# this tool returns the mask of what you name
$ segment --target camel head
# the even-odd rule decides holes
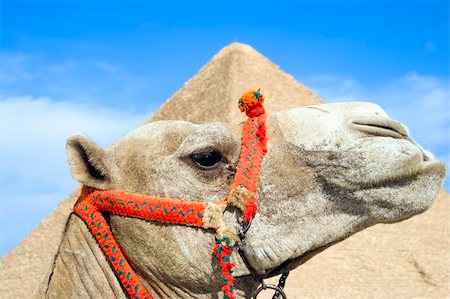
[[[312,106],[281,111],[267,115],[268,151],[264,159],[259,180],[257,198],[259,209],[240,249],[248,264],[246,266],[238,253],[231,257],[237,265],[235,272],[237,288],[248,296],[257,284],[256,276],[271,276],[296,267],[327,247],[367,227],[381,222],[386,223],[396,222],[425,211],[433,202],[441,186],[445,173],[445,166],[412,140],[405,125],[392,119],[378,106],[368,103],[342,103]],[[203,201],[221,200],[227,195],[236,170],[240,149],[240,127],[217,123],[198,125],[181,121],[162,121],[145,124],[106,149],[101,148],[85,137],[77,135],[67,140],[68,159],[73,177],[83,184],[101,189],[113,189],[142,194]],[[221,285],[219,265],[210,252],[215,239],[212,233],[201,229],[111,215],[109,220],[116,239],[138,275],[151,292],[158,294],[205,294],[219,291]],[[239,213],[232,208],[225,213],[227,223],[237,223]]]

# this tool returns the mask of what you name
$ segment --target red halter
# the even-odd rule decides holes
[[[151,297],[125,258],[101,212],[108,212],[113,214],[169,223],[201,227],[205,229],[214,229],[216,237],[216,244],[213,250],[214,255],[219,259],[223,276],[223,283],[222,290],[224,299],[235,298],[234,289],[234,279],[232,275],[232,269],[235,265],[230,262],[230,256],[236,243],[239,239],[237,230],[234,226],[224,225],[223,214],[227,206],[235,206],[243,212],[242,219],[244,223],[249,223],[257,211],[256,195],[258,179],[263,158],[267,150],[266,145],[266,121],[265,112],[263,107],[264,97],[259,91],[249,90],[239,100],[239,108],[249,116],[243,127],[241,152],[236,174],[229,194],[224,200],[212,202],[192,201],[132,194],[114,190],[97,190],[91,187],[83,186],[81,194],[74,208],[74,213],[80,217],[86,224],[102,250],[120,282],[123,288],[131,298],[150,299]]]

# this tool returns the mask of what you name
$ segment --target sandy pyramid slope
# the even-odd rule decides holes
[[[0,298],[30,298],[38,289],[40,282],[50,275],[54,258],[56,254],[65,229],[65,225],[75,202],[79,195],[80,190],[76,190],[70,197],[61,202],[55,210],[48,216],[35,228],[12,250],[3,257],[0,261]]]
[[[449,285],[450,258],[449,225],[449,195],[442,190],[435,205],[428,211],[421,215],[394,225],[378,225],[361,232],[320,254],[298,269],[292,272],[287,284],[287,292],[290,298],[450,298]],[[286,108],[316,104],[324,102],[308,89],[248,45],[234,43],[222,50],[159,109],[148,121],[154,121],[164,119],[180,119],[201,123],[212,121],[220,121],[236,123],[245,120],[236,107],[236,100],[242,92],[250,88],[261,87],[267,99],[266,109],[273,112]],[[35,291],[41,281],[49,276],[51,266],[64,230],[66,221],[79,191],[77,190],[24,239],[18,246],[0,260],[0,298],[27,298]]]
[[[251,88],[260,88],[266,98],[265,106],[267,111],[273,112],[289,108],[323,103],[324,101],[315,95],[307,88],[251,47],[245,44],[233,43],[220,51],[191,79],[164,104],[149,120],[151,121],[167,119],[180,119],[197,123],[202,123],[214,121],[229,122],[239,122],[245,120],[245,116],[237,109],[236,102],[242,93]]]

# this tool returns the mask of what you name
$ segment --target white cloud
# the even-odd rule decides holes
[[[23,54],[0,54],[0,84],[13,84],[21,81],[34,79],[36,75],[29,70],[28,65],[34,57],[29,55]]]
[[[107,146],[144,122],[148,113],[136,115],[99,106],[77,104],[72,102],[56,102],[48,98],[34,98],[27,96],[21,97],[12,97],[0,100],[0,174],[2,193],[0,203],[0,218],[2,231],[0,237],[0,256],[10,249],[11,243],[19,241],[51,211],[56,207],[57,203],[68,196],[77,184],[70,176],[65,156],[65,141],[67,137],[75,133],[80,132],[90,137],[103,146]],[[11,205],[26,207],[26,220],[24,225],[19,211],[11,209]]]
[[[151,100],[158,83],[158,79],[147,75],[138,74],[126,67],[114,61],[93,60],[75,57],[60,59],[43,55],[34,55],[18,53],[4,53],[0,51],[0,85],[2,97],[15,96],[22,94],[27,94],[36,98],[43,95],[59,101],[63,99],[77,99],[81,102],[88,103],[98,103],[109,106],[138,111],[143,107],[151,107],[155,109],[160,105]]]

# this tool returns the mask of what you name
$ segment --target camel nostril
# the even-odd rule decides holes
[[[436,159],[435,158],[432,153],[426,150],[425,150],[419,146],[422,152],[423,161],[426,162],[432,160]]]
[[[403,138],[408,138],[409,134],[408,130],[404,125],[397,121],[387,118],[376,117],[372,118],[354,118],[350,120],[350,128],[372,135],[384,137]]]

